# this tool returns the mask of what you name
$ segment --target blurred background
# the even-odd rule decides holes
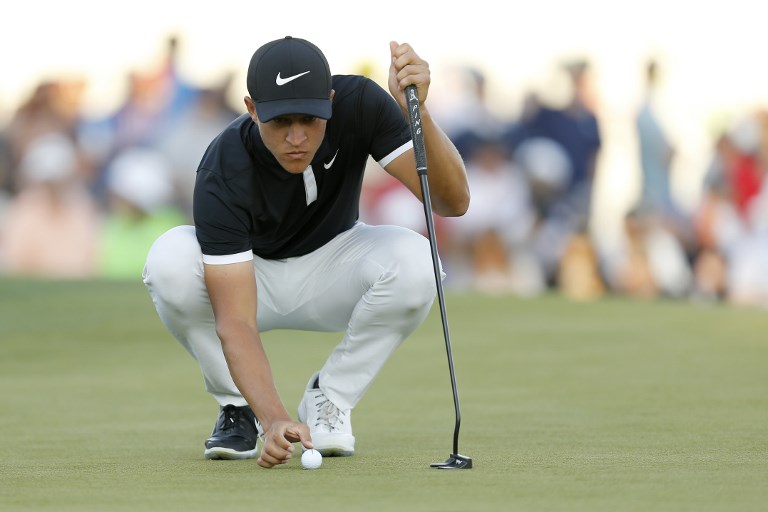
[[[427,105],[463,154],[474,200],[466,217],[435,220],[450,289],[530,296],[555,291],[577,300],[592,300],[608,294],[768,306],[768,276],[762,269],[768,257],[768,195],[763,178],[768,161],[768,71],[758,58],[767,6],[744,0],[700,2],[695,5],[657,0],[615,3],[606,0],[517,2],[420,2],[416,5],[294,1],[289,4],[234,1],[195,7],[188,3],[135,1],[119,6],[76,0],[5,3],[0,29],[0,275],[65,279],[98,278],[138,280],[151,241],[171,226],[190,222],[190,201],[196,167],[209,141],[244,109],[245,73],[252,52],[263,43],[289,34],[309,39],[323,49],[335,74],[362,73],[386,87],[390,39],[409,43],[431,64],[433,81]],[[371,162],[359,215],[365,222],[400,224],[425,232],[420,202]]]

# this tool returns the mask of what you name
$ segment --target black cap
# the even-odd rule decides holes
[[[299,114],[309,115],[329,120],[332,112],[330,96],[331,88],[331,75],[328,63],[320,49],[308,41],[288,36],[283,39],[272,41],[259,48],[252,56],[247,75],[247,89],[254,103],[260,121],[265,122],[282,115]]]

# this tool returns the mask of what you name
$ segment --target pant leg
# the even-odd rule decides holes
[[[259,279],[260,290],[267,288],[266,300],[273,301],[264,311],[272,311],[265,319],[259,311],[259,324],[264,329],[280,328],[345,332],[342,340],[335,348],[320,371],[321,389],[341,409],[351,409],[356,405],[394,351],[423,321],[430,309],[436,293],[434,273],[428,239],[410,230],[394,226],[369,226],[359,222],[355,227],[337,237],[325,246],[308,255],[279,262],[257,262],[257,272],[272,265],[282,267],[282,280]]]
[[[241,407],[247,403],[232,380],[215,327],[215,320],[204,281],[202,255],[193,226],[180,226],[171,229],[157,239],[148,253],[143,278],[160,318],[170,332],[193,357],[198,363],[204,377],[206,389],[220,405],[232,404]]]
[[[258,290],[258,324],[262,332],[278,328],[323,331],[344,331],[343,339],[335,348],[320,372],[322,389],[336,405],[345,409],[354,407],[393,352],[424,320],[434,299],[435,285],[428,241],[422,236],[404,228],[389,226],[370,226],[360,223],[321,248],[305,256],[283,260],[265,260],[255,257],[254,264]],[[203,278],[202,256],[192,226],[183,226],[171,230],[159,238],[149,252],[144,279],[161,319],[169,330],[199,363],[208,390],[220,404],[244,405],[245,401],[232,381],[215,329],[215,323]]]

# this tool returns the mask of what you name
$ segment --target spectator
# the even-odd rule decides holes
[[[180,210],[173,205],[174,191],[170,169],[161,155],[153,150],[135,148],[124,151],[117,156],[108,169],[106,183],[109,196],[109,208],[104,225],[100,258],[100,274],[106,277],[116,279],[138,279],[141,275],[147,252],[156,238],[169,229],[185,222],[186,218]]]
[[[598,120],[594,112],[588,61],[578,60],[564,65],[564,69],[568,76],[572,87],[572,95],[564,108],[556,108],[545,105],[533,96],[527,98],[523,117],[520,122],[513,125],[507,135],[512,151],[516,150],[523,142],[532,138],[544,138],[558,143],[568,157],[570,165],[570,174],[566,189],[563,195],[555,199],[563,208],[568,210],[567,217],[571,219],[575,230],[582,231],[589,225],[592,191],[601,139]]]
[[[700,249],[695,260],[695,295],[701,298],[725,298],[730,301],[745,304],[767,303],[763,297],[768,297],[768,292],[762,290],[761,272],[756,267],[765,250],[763,246],[766,233],[763,217],[767,215],[763,160],[762,156],[765,152],[764,126],[757,115],[751,114],[736,122],[720,136],[715,147],[715,154],[705,177],[703,197],[695,215],[696,236]]]
[[[658,215],[654,215],[636,208],[627,213],[624,224],[625,230],[623,243],[615,253],[607,257],[605,263],[607,278],[613,290],[629,296],[651,298],[662,296],[672,298],[683,298],[688,296],[692,285],[692,272],[683,246]]]
[[[469,266],[471,287],[480,291],[495,293],[513,293],[528,295],[539,293],[545,286],[544,272],[533,253],[531,238],[536,221],[536,215],[527,178],[523,171],[511,163],[507,150],[500,138],[477,139],[467,165],[468,180],[473,199],[467,212],[463,217],[449,220],[454,245],[458,246]]]
[[[40,277],[71,278],[93,277],[96,272],[96,251],[98,236],[98,211],[85,186],[78,176],[80,165],[79,155],[72,141],[61,134],[49,134],[30,141],[20,161],[21,191],[11,201],[0,230],[0,238],[3,244],[2,266],[7,274]]]
[[[531,137],[518,146],[513,155],[513,163],[524,172],[530,191],[535,214],[535,224],[532,229],[531,242],[535,256],[543,271],[546,283],[551,286],[556,283],[560,265],[571,235],[577,227],[571,211],[562,199],[566,192],[572,171],[570,160],[560,144],[548,137]]]
[[[226,92],[232,76],[227,76],[218,87],[201,89],[186,109],[174,118],[166,132],[156,140],[154,145],[167,159],[174,187],[174,201],[182,210],[188,219],[192,220],[192,211],[191,207],[196,169],[210,141],[239,115],[226,104]]]
[[[473,67],[461,68],[462,88],[459,103],[452,108],[453,127],[447,132],[464,160],[471,158],[472,153],[478,145],[483,145],[485,140],[501,137],[505,128],[504,121],[488,106],[487,87],[487,79],[484,73]]]
[[[22,159],[31,143],[46,134],[63,134],[69,137],[73,136],[74,132],[75,120],[72,113],[78,109],[70,101],[65,101],[62,92],[63,84],[55,81],[43,81],[36,86],[31,94],[15,112],[6,131],[9,160],[9,170],[5,179],[4,187],[12,193],[18,191],[20,186],[17,171]]]
[[[652,60],[646,64],[645,83],[645,94],[635,120],[639,145],[641,172],[641,187],[639,203],[640,208],[656,211],[664,212],[674,207],[670,184],[670,167],[674,153],[674,149],[658,118],[655,102],[655,98],[658,76],[658,67],[656,62]]]
[[[127,74],[127,96],[117,110],[104,118],[89,121],[81,126],[78,134],[97,171],[92,184],[93,192],[106,207],[105,174],[112,158],[123,150],[138,147],[153,147],[176,127],[179,118],[185,115],[196,101],[199,93],[198,88],[182,79],[178,70],[178,52],[179,40],[174,36],[170,36],[167,41],[165,58],[159,69],[146,72],[133,71]]]

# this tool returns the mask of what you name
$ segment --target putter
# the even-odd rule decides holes
[[[455,422],[453,442],[453,451],[450,456],[445,462],[433,463],[431,467],[439,469],[472,469],[472,458],[460,455],[458,451],[458,444],[461,416],[448,326],[436,240],[427,175],[427,164],[424,138],[422,130],[419,101],[416,86],[411,84],[405,90],[417,169],[422,191],[422,200],[425,213],[428,236],[430,245],[438,299],[447,354],[455,411]]]

